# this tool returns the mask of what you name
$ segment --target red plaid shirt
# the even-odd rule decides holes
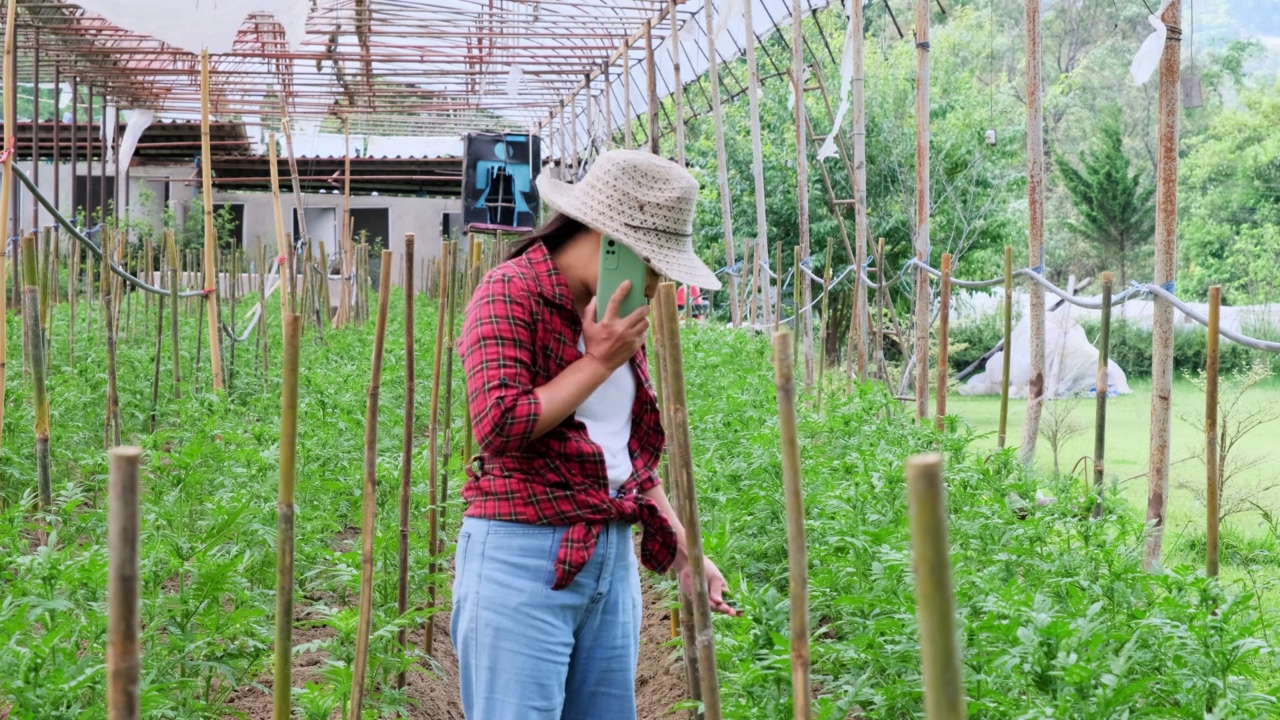
[[[638,381],[629,448],[634,470],[615,497],[610,497],[604,452],[590,439],[585,425],[572,416],[539,438],[532,437],[542,409],[534,389],[546,384],[584,354],[576,348],[583,326],[566,282],[544,246],[538,243],[521,256],[495,267],[480,284],[468,307],[459,346],[466,377],[469,406],[480,453],[471,463],[461,497],[468,503],[466,516],[496,520],[570,527],[557,551],[555,589],[567,588],[591,557],[604,523],[619,521],[642,524],[643,532],[641,559],[646,568],[663,573],[675,559],[677,547],[674,529],[655,503],[641,493],[659,484],[656,469],[665,438],[643,348],[630,362]]]

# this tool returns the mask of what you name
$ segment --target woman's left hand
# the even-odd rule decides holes
[[[710,558],[704,556],[704,570],[708,585],[708,593],[710,608],[713,612],[717,612],[733,617],[739,616],[739,612],[727,603],[724,599],[724,594],[727,587],[727,583],[718,568]],[[684,561],[678,569],[677,575],[682,592],[688,597],[693,598],[694,583],[692,573],[688,563]]]

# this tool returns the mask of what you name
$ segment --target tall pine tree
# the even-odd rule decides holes
[[[1079,166],[1074,166],[1059,155],[1057,164],[1076,213],[1076,218],[1068,222],[1068,227],[1081,238],[1093,244],[1101,256],[1114,258],[1118,263],[1119,280],[1122,285],[1128,283],[1127,260],[1133,251],[1151,242],[1155,225],[1154,183],[1148,180],[1140,169],[1131,170],[1131,163],[1123,148],[1123,135],[1118,110],[1103,114],[1096,141],[1083,155]]]

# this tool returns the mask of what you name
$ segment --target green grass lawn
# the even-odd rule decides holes
[[[1204,486],[1205,473],[1202,455],[1204,444],[1203,426],[1205,394],[1188,381],[1179,379],[1174,385],[1169,510],[1166,549],[1174,548],[1174,540],[1183,534],[1203,536],[1204,505],[1186,485]],[[1136,515],[1143,516],[1146,508],[1151,388],[1148,380],[1131,382],[1133,394],[1107,400],[1106,466],[1108,487],[1117,481],[1121,495],[1130,502]],[[1275,482],[1280,468],[1280,444],[1277,440],[1280,422],[1272,422],[1255,430],[1240,441],[1232,457],[1241,462],[1259,461],[1257,465],[1240,473],[1224,494],[1229,501],[1232,494],[1248,490],[1250,499],[1268,508],[1280,509],[1280,491],[1257,492]],[[959,417],[987,437],[977,441],[995,447],[999,413],[999,396],[961,396],[953,392],[948,398],[948,413]],[[1084,431],[1064,443],[1058,458],[1062,473],[1070,472],[1080,458],[1093,455],[1096,400],[1089,398],[1079,400],[1068,418]],[[1259,537],[1269,532],[1259,512],[1250,512],[1228,518],[1229,530],[1243,537]],[[1280,382],[1269,381],[1250,390],[1240,406],[1276,406],[1280,401]],[[1008,441],[1012,446],[1020,443],[1026,408],[1026,399],[1010,399]],[[1047,473],[1052,472],[1053,458],[1049,444],[1042,435],[1037,447],[1037,465]],[[1093,470],[1082,465],[1075,476],[1082,477]],[[1224,391],[1223,405],[1229,400]]]

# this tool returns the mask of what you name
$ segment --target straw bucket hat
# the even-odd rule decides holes
[[[542,198],[554,209],[626,245],[655,270],[676,282],[711,290],[719,289],[721,284],[714,273],[695,255],[692,243],[693,216],[699,190],[698,182],[686,169],[671,161],[643,151],[613,150],[600,155],[580,183],[571,185],[540,174],[536,183]]]

